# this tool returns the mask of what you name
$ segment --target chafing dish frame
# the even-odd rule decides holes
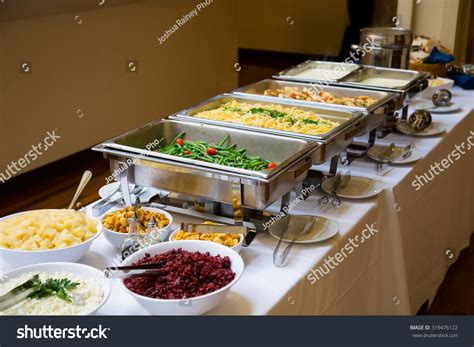
[[[313,164],[319,164],[324,163],[347,147],[352,142],[352,138],[363,132],[367,125],[368,115],[360,111],[353,110],[349,111],[327,107],[316,107],[313,105],[296,105],[290,101],[286,100],[264,100],[258,97],[245,96],[227,93],[204,101],[192,107],[179,112],[169,117],[171,119],[177,119],[200,123],[209,124],[220,126],[238,128],[260,133],[265,133],[289,137],[315,141],[323,146],[318,147],[313,156]],[[220,105],[233,99],[243,103],[276,104],[289,107],[296,107],[313,112],[322,118],[332,119],[346,115],[346,121],[336,128],[324,134],[318,135],[310,135],[259,127],[249,126],[235,123],[205,119],[192,116],[192,114],[207,110],[216,108]],[[329,114],[333,116],[325,116],[324,113]]]
[[[360,66],[354,63],[336,62],[328,61],[310,60],[306,60],[306,61],[288,68],[279,72],[274,78],[285,80],[301,82],[318,82],[322,81],[333,82],[337,82],[360,68]],[[319,68],[326,69],[329,71],[333,71],[337,68],[342,69],[345,73],[340,76],[335,78],[315,79],[316,78],[300,77],[296,76],[296,74],[312,68]]]
[[[245,130],[236,128],[219,126],[194,122],[190,122],[174,119],[164,119],[149,123],[141,127],[118,136],[103,143],[105,147],[113,148],[130,152],[140,155],[160,158],[172,161],[177,161],[193,165],[200,166],[252,176],[263,178],[269,178],[291,165],[297,159],[318,146],[317,142],[308,140],[284,137],[276,135]],[[227,135],[230,136],[230,143],[237,144],[238,148],[245,148],[250,155],[259,156],[267,160],[279,163],[275,169],[260,171],[255,171],[200,161],[183,157],[175,156],[149,150],[146,147],[158,139],[160,143],[155,148],[165,146],[181,132],[185,132],[188,140],[198,140],[217,143]],[[264,153],[265,148],[270,152]]]
[[[367,133],[383,124],[388,114],[396,110],[396,99],[398,95],[392,92],[368,90],[337,86],[326,86],[319,89],[314,83],[305,83],[288,81],[284,80],[267,79],[236,89],[231,93],[239,95],[248,95],[270,101],[285,100],[289,100],[296,105],[329,107],[337,109],[366,113],[369,115],[366,128],[361,130],[360,135]],[[307,88],[312,88],[316,91],[323,91],[328,92],[337,97],[348,97],[367,96],[377,98],[377,101],[366,107],[350,106],[305,100],[267,96],[263,94],[266,89],[276,89],[285,87],[295,87],[300,89]]]
[[[102,144],[92,147],[94,151],[102,152],[105,158],[110,160],[111,172],[116,170],[122,173],[120,179],[126,176],[128,182],[140,185],[156,187],[161,189],[193,196],[218,202],[230,204],[239,209],[243,207],[260,210],[264,209],[290,191],[306,178],[308,172],[312,165],[312,156],[317,147],[303,155],[292,164],[269,178],[254,177],[238,173],[193,165],[186,163],[147,156],[137,156],[136,153],[106,147]]]

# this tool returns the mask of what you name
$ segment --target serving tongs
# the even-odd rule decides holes
[[[378,172],[382,171],[384,163],[388,162],[388,161],[392,155],[395,150],[396,146],[393,142],[389,144],[389,146],[384,149],[380,154],[377,159],[378,159],[378,162],[376,164],[376,172]]]
[[[307,219],[303,229],[296,234],[285,249],[280,254],[279,251],[284,235],[288,230],[290,220],[291,216],[286,214],[284,222],[284,225],[282,229],[278,243],[273,253],[273,262],[275,266],[280,267],[284,265],[289,253],[299,237],[306,235],[310,232],[314,225],[317,216],[311,216]]]
[[[332,206],[338,208],[342,203],[336,191],[340,188],[346,188],[351,180],[351,172],[347,171],[344,175],[337,173],[334,177],[326,178],[330,180],[330,187],[329,192],[335,197],[331,201]],[[318,205],[323,206],[329,203],[330,199],[328,195],[325,195],[318,199]]]
[[[92,206],[92,212],[95,217],[100,216],[109,210],[117,204],[124,200],[124,195],[121,191],[121,187],[119,184],[116,189],[107,196],[97,203]],[[138,196],[144,193],[147,189],[146,187],[136,186],[130,193],[130,195],[134,195]]]
[[[0,312],[4,311],[27,299],[27,298],[37,290],[35,287],[30,286],[31,280],[32,282],[33,277],[25,281],[8,292],[0,297]]]
[[[379,174],[383,169],[384,164],[392,164],[396,161],[401,159],[402,160],[409,158],[412,154],[413,153],[413,149],[411,144],[409,144],[402,148],[397,156],[393,158],[391,158],[392,155],[395,150],[395,144],[391,143],[384,151],[379,157],[380,158],[377,159],[381,161],[376,164],[376,170]]]
[[[112,267],[108,267],[104,270],[104,274],[106,278],[123,278],[131,276],[157,276],[165,274],[165,271],[163,270],[163,266],[166,265],[166,261],[161,262],[138,265],[124,266]]]

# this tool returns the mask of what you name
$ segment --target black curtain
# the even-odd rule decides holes
[[[350,24],[348,26],[345,31],[341,49],[339,56],[339,60],[342,61],[349,57],[350,51],[350,44],[359,44],[360,29],[372,26],[375,3],[375,0],[347,0]]]

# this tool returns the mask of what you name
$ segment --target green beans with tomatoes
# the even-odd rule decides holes
[[[186,133],[181,131],[167,146],[157,149],[157,151],[164,154],[178,156],[190,159],[199,160],[215,164],[245,169],[255,171],[261,171],[275,169],[278,165],[277,163],[268,161],[258,156],[249,156],[246,149],[237,149],[237,144],[230,144],[230,137],[228,135],[218,143],[208,143],[204,141],[189,141],[185,140]]]

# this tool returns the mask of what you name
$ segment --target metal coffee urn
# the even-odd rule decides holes
[[[372,27],[361,29],[360,40],[359,45],[352,45],[352,49],[363,51],[366,53],[360,55],[361,64],[401,69],[409,69],[410,48],[413,41],[413,32],[409,29],[393,27]],[[363,47],[371,47],[366,49]]]

